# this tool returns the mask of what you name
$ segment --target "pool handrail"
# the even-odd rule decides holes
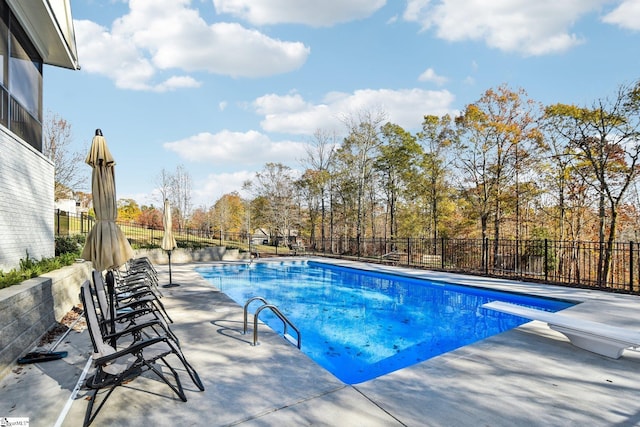
[[[259,296],[255,296],[246,301],[246,302],[243,308],[244,317],[243,326],[243,334],[247,334],[248,324],[248,308],[251,303],[258,300],[263,303],[263,305],[269,304],[268,303],[264,298]]]
[[[248,307],[252,301],[260,300],[263,304],[254,312],[253,340],[253,344],[255,347],[258,343],[258,322],[259,314],[265,309],[270,309],[283,323],[283,335],[289,342],[287,331],[289,326],[297,333],[297,348],[301,350],[301,334],[298,328],[279,310],[277,306],[270,304],[262,297],[257,296],[249,299],[244,306],[244,328],[243,333],[247,334],[248,324],[247,320],[248,314]]]

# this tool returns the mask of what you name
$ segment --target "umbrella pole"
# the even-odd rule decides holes
[[[175,284],[172,282],[172,278],[171,259],[171,250],[170,250],[168,251],[167,251],[169,263],[169,284],[163,285],[164,288],[168,288],[173,287],[180,286],[179,284]]]
[[[106,274],[106,282],[110,298],[110,332],[112,335],[115,334],[115,319],[116,311],[115,307],[116,303],[115,286],[115,280],[114,273],[109,269]],[[111,345],[116,349],[116,338],[114,337],[111,342]]]

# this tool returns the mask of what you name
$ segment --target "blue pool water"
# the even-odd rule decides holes
[[[279,308],[301,331],[302,351],[347,384],[356,384],[414,364],[523,324],[526,319],[481,308],[482,303],[497,300],[510,302],[555,312],[571,306],[571,302],[521,295],[366,271],[307,261],[223,265],[197,269],[208,281],[241,305],[254,296],[262,297]],[[283,328],[282,321],[264,310],[259,318],[280,334]],[[258,302],[250,304],[249,313],[253,313],[259,306]]]

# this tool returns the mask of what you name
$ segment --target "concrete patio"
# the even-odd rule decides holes
[[[195,426],[462,426],[640,426],[640,353],[627,349],[620,360],[609,359],[574,347],[561,335],[539,322],[534,322],[396,372],[353,386],[344,384],[266,327],[260,329],[260,346],[251,346],[251,335],[242,335],[242,308],[203,279],[194,268],[205,264],[173,264],[173,281],[182,286],[162,290],[165,295],[163,301],[174,321],[172,328],[180,338],[184,353],[200,374],[206,388],[205,392],[199,392],[186,375],[182,376],[188,399],[186,403],[179,401],[164,384],[147,374],[116,390],[92,426],[188,425]],[[0,418],[28,418],[30,426],[81,426],[87,405],[85,389],[74,390],[88,363],[91,347],[87,331],[71,332],[56,349],[70,352],[65,359],[33,365],[17,365],[0,383]],[[584,301],[565,312],[573,316],[640,330],[640,297],[425,271],[396,269],[411,275],[465,284]],[[168,268],[159,265],[161,283],[168,283]],[[394,268],[359,263],[360,267],[386,270]]]

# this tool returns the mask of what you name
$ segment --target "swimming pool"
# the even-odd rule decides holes
[[[414,364],[523,324],[527,319],[480,308],[486,302],[500,300],[552,311],[556,311],[572,306],[572,302],[502,292],[361,270],[310,261],[264,262],[248,264],[226,264],[197,269],[198,273],[240,305],[258,295],[278,307],[301,331],[302,351],[345,383],[356,384]],[[259,318],[277,332],[282,332],[282,322],[270,313],[264,311]],[[251,305],[249,312],[253,313],[258,306]]]

